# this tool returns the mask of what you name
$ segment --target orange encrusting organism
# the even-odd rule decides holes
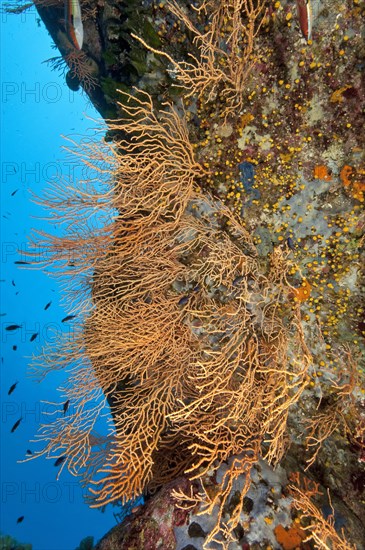
[[[345,86],[333,92],[330,98],[330,102],[333,103],[340,103],[344,101],[343,94],[347,89],[351,88],[351,86],[349,85],[345,85]]]
[[[299,547],[302,548],[301,544],[306,537],[307,539],[307,534],[299,526],[293,525],[286,529],[280,524],[275,527],[274,532],[276,538],[278,543],[282,546],[284,550],[294,550]]]
[[[299,302],[303,302],[307,300],[310,296],[311,292],[311,286],[308,281],[304,279],[301,286],[293,290],[293,294],[295,301]]]
[[[348,165],[344,165],[340,172],[340,178],[342,182],[343,186],[349,190],[353,197],[361,202],[364,202],[365,182],[363,181],[364,173],[364,169],[356,169]]]
[[[361,182],[357,181],[353,183],[352,190],[353,197],[361,202],[364,202],[365,184],[365,182]]]
[[[353,169],[352,167],[348,165],[344,165],[341,170],[340,173],[340,178],[344,186],[344,187],[348,187],[351,183],[351,179],[350,178],[353,173]]]
[[[324,165],[319,165],[314,167],[314,178],[316,179],[320,179],[326,181],[331,181],[332,177],[328,170],[328,168]]]

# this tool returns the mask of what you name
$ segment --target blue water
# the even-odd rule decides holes
[[[0,386],[1,398],[1,532],[12,536],[21,542],[33,543],[33,550],[74,550],[82,538],[92,534],[97,540],[115,524],[112,507],[103,512],[89,509],[83,500],[83,492],[77,480],[64,470],[60,479],[56,481],[57,470],[53,461],[42,458],[25,463],[18,462],[34,444],[29,442],[37,431],[45,406],[40,401],[59,401],[60,397],[56,390],[63,378],[63,373],[53,374],[40,384],[27,377],[28,364],[33,353],[37,353],[50,337],[52,331],[73,330],[59,321],[68,314],[60,303],[60,289],[56,281],[40,271],[22,269],[13,262],[26,259],[21,252],[29,248],[27,239],[32,227],[50,229],[47,223],[33,218],[42,214],[40,207],[31,202],[31,191],[41,195],[49,179],[68,176],[70,168],[66,153],[60,148],[65,144],[61,134],[75,137],[85,134],[95,125],[84,115],[99,117],[83,94],[70,92],[62,76],[55,74],[43,61],[58,54],[51,46],[52,42],[42,23],[38,24],[36,12],[32,10],[21,16],[1,15],[1,52],[2,74],[1,114],[2,120],[1,161],[1,300],[0,304],[1,342]],[[20,324],[22,329],[12,332],[4,330],[10,324]],[[20,381],[13,393],[8,397],[8,389],[15,381]],[[17,429],[11,434],[12,425],[22,416],[22,421]],[[24,515],[23,523],[17,524],[17,519]],[[44,306],[51,301],[51,306],[45,311]],[[37,337],[30,343],[30,337],[36,333]]]

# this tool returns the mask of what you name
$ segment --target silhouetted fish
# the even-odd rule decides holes
[[[31,455],[33,454],[31,450],[27,449],[26,454]]]
[[[77,316],[75,315],[70,315],[66,316],[65,318],[63,318],[61,322],[63,323],[71,320],[75,318]]]
[[[16,281],[12,280],[12,284],[15,288],[16,284],[15,286],[15,282]]]
[[[14,264],[21,265],[28,265],[31,263],[26,261],[22,261],[18,260],[20,261],[14,261]]]
[[[44,310],[47,310],[50,306],[52,303],[52,301],[49,302],[45,305]]]
[[[13,426],[11,430],[11,433],[13,433],[18,427],[21,422],[22,418],[22,416],[20,419],[16,421],[16,422]]]
[[[19,524],[23,522],[24,518],[24,516],[20,516],[19,518],[18,516],[16,523]]]
[[[39,334],[38,332],[33,334],[32,335],[30,339],[30,342],[32,342],[36,339]]]
[[[5,328],[5,330],[9,331],[13,331],[18,329],[21,328],[21,325],[20,325],[12,324],[14,325],[10,325]]]
[[[13,345],[12,347],[13,351],[16,351],[17,349],[17,345]]]
[[[64,415],[65,415],[67,411],[69,406],[69,402],[71,401],[67,400],[63,405],[63,411]]]
[[[55,461],[54,466],[56,467],[60,465],[66,460],[67,456],[62,456],[60,457]]]
[[[19,189],[14,190],[11,194],[11,196],[14,196],[17,192]]]
[[[12,385],[9,389],[8,391],[8,395],[11,395],[15,389],[18,383],[19,383],[18,381],[13,384]]]

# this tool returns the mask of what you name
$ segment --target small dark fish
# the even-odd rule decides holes
[[[8,314],[4,313],[0,313],[0,317],[6,316]]]
[[[16,281],[12,280],[12,284],[15,288],[16,284],[15,286],[15,282]]]
[[[70,400],[67,400],[63,405],[63,411],[64,415],[65,415],[67,411],[69,406]]]
[[[30,337],[30,342],[32,342],[36,339],[39,334],[39,332],[32,334],[31,339]]]
[[[54,463],[55,468],[56,467],[61,465],[67,458],[67,456],[63,456],[59,457]]]
[[[234,279],[232,284],[235,286],[236,286],[241,283],[244,277],[242,275],[240,276],[235,277],[235,279]]]
[[[22,416],[20,419],[16,421],[16,422],[13,426],[11,430],[11,433],[13,433],[18,427],[22,420]]]
[[[49,302],[45,305],[44,310],[46,310],[51,306],[52,302],[51,300],[50,302]]]
[[[30,263],[31,262],[23,261],[14,261],[14,264],[21,265],[29,265]]]
[[[18,383],[19,383],[18,381],[13,384],[12,385],[9,389],[8,391],[8,395],[11,395],[15,389]]]
[[[19,524],[23,522],[24,518],[24,516],[20,516],[19,518],[18,516],[16,523]]]
[[[16,351],[17,349],[17,345],[13,345],[12,347],[13,351]]]
[[[13,331],[18,329],[21,328],[21,325],[20,325],[12,324],[14,325],[10,325],[5,328],[5,330],[9,331]]]
[[[11,194],[11,196],[14,196],[17,192],[19,189],[14,190]]]
[[[189,300],[189,296],[184,296],[179,300],[178,305],[181,306],[185,305],[187,304]]]
[[[27,449],[26,454],[31,455],[33,454],[31,450]]]
[[[65,318],[63,318],[61,322],[63,323],[71,320],[75,318],[77,316],[75,315],[70,315],[66,316]]]

